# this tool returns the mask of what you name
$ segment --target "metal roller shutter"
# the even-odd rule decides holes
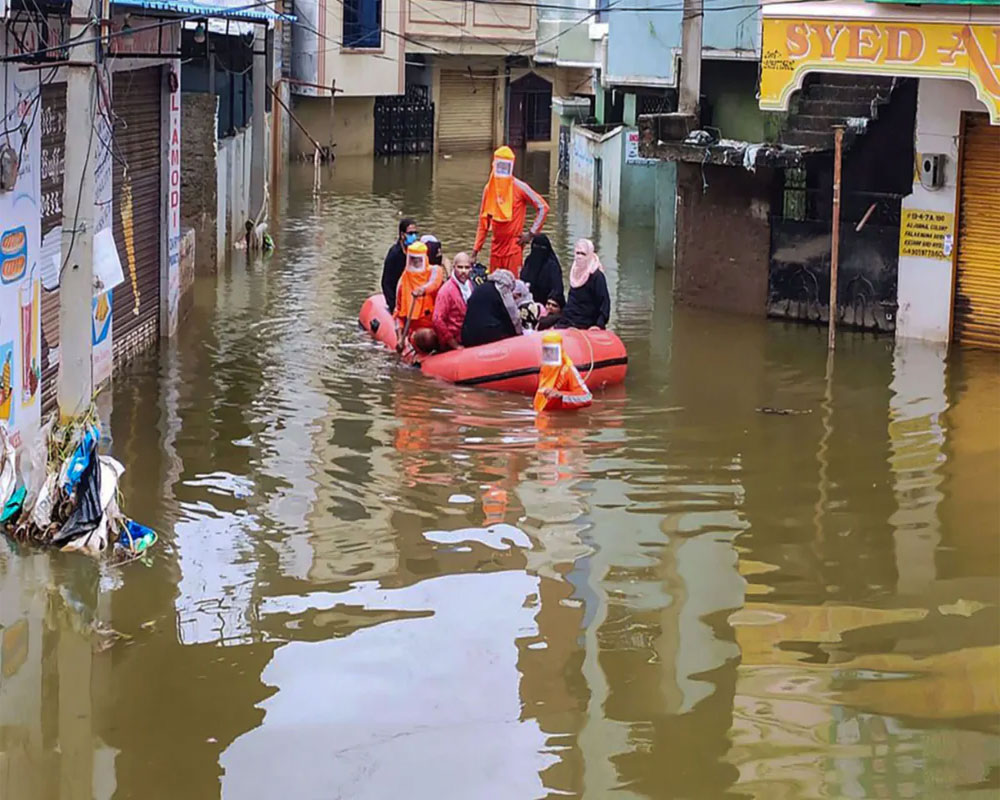
[[[954,337],[960,344],[1000,350],[1000,200],[1000,126],[990,125],[987,114],[967,114],[964,119],[960,184],[957,262],[954,317]]]
[[[113,167],[114,233],[126,281],[113,291],[113,349],[116,368],[156,342],[159,334],[161,231],[161,68],[155,67],[115,73],[112,96],[115,115],[115,141],[119,155]],[[129,190],[131,197],[132,236],[128,238],[123,218],[123,207],[127,213]],[[126,186],[125,164],[130,178]]]
[[[66,83],[49,83],[42,86],[41,97],[41,237],[48,245],[40,257],[50,258],[59,250],[61,237],[56,234],[62,223],[62,205],[66,112]],[[41,297],[42,363],[41,387],[42,413],[46,414],[55,407],[57,390],[58,363],[50,357],[50,351],[59,347],[59,291],[42,291]]]
[[[469,71],[442,70],[440,77],[440,95],[438,129],[439,149],[446,152],[488,150],[493,148],[496,71],[486,74],[481,72],[470,75]]]

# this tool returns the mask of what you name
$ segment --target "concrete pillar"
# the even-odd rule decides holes
[[[96,70],[97,50],[95,36],[101,32],[93,20],[90,0],[73,0],[71,7],[70,41],[79,42],[71,47],[68,56],[71,65],[66,67],[67,81],[67,105],[61,253],[62,259],[59,323],[61,349],[57,390],[60,419],[67,421],[81,414],[88,408],[93,394],[92,375],[91,312],[94,289],[93,259],[95,214],[94,209],[97,136],[93,135],[96,125],[97,91]]]
[[[264,203],[267,160],[266,155],[267,134],[265,113],[266,97],[266,31],[261,25],[255,31],[252,68],[253,102],[250,177],[250,190],[248,216],[255,220],[260,213]]]
[[[703,0],[684,0],[683,5],[682,38],[682,67],[680,82],[678,109],[681,114],[695,117],[699,117],[702,47],[703,11]]]
[[[623,118],[624,124],[633,127],[637,125],[637,95],[634,93],[626,93],[624,100],[624,105]]]

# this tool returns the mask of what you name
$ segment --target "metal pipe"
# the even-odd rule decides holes
[[[335,85],[336,81],[333,81],[333,85],[325,85],[306,81],[290,77],[282,77],[278,82],[285,82],[293,85],[304,86],[334,93],[339,92],[343,93],[345,89],[337,89]]]
[[[271,92],[272,96],[288,115],[291,120],[296,124],[317,151],[321,151],[322,147],[319,143],[308,131],[291,110],[284,102],[277,93],[273,87],[268,86],[269,91]]]
[[[841,210],[841,188],[842,154],[844,126],[834,126],[835,138],[833,181],[832,239],[831,244],[828,348],[832,352],[835,348],[835,341],[837,309],[839,257],[840,214]]]
[[[863,217],[857,225],[855,229],[856,232],[860,232],[867,222],[876,208],[877,204],[873,202]]]

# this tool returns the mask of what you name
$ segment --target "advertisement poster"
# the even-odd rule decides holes
[[[91,320],[93,379],[95,388],[111,378],[113,369],[112,329],[113,322],[111,312],[112,304],[112,289],[95,296],[92,300],[92,313]]]
[[[638,130],[628,130],[626,133],[625,150],[625,160],[627,164],[640,165],[654,165],[658,163],[657,159],[642,158],[639,154],[639,134]]]
[[[38,72],[13,69],[5,71],[4,103],[0,110],[4,118],[3,134],[0,138],[0,148],[16,151],[18,164],[16,181],[10,190],[0,192],[0,419],[8,424],[16,447],[29,440],[40,425],[40,358],[39,354],[40,284],[39,278],[40,216],[39,208],[40,186],[40,127],[37,123],[41,102]],[[4,31],[3,53],[10,53],[13,47],[9,31]]]

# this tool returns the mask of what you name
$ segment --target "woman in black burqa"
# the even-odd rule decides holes
[[[489,276],[488,280],[474,289],[467,303],[466,313],[461,333],[463,347],[474,347],[479,345],[488,344],[521,334],[523,329],[519,309],[514,297],[515,281],[513,274],[507,269],[497,269]]]
[[[530,286],[532,296],[535,302],[544,305],[551,299],[557,299],[561,307],[565,305],[564,287],[561,266],[548,237],[542,233],[533,238],[530,252],[520,273],[520,279]]]

